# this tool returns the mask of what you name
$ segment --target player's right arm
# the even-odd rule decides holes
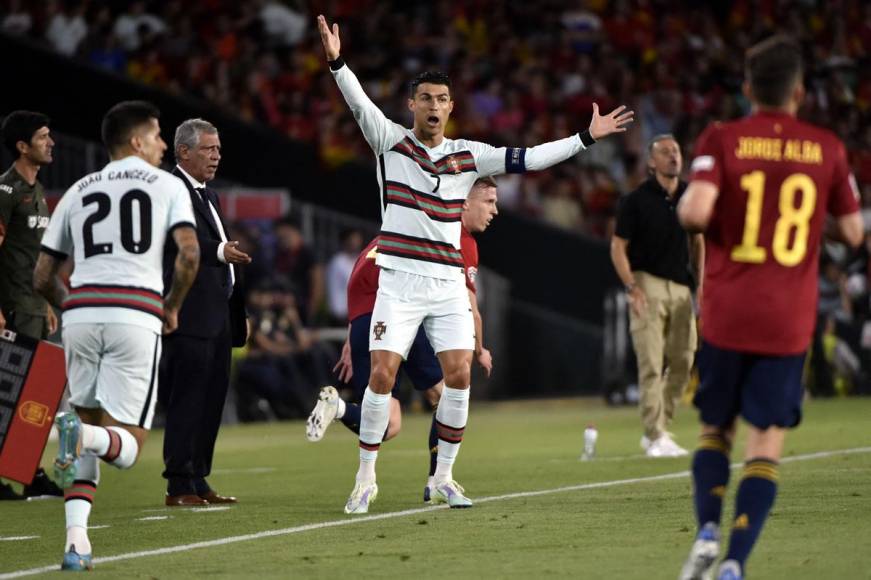
[[[174,331],[178,325],[177,315],[182,303],[196,276],[198,270],[200,258],[200,249],[195,228],[190,225],[181,225],[172,229],[172,236],[178,248],[174,269],[171,287],[164,301],[164,334],[168,334]]]
[[[834,217],[834,238],[854,249],[858,248],[864,239],[864,225],[858,203],[859,196],[858,187],[849,167],[846,151],[842,143],[838,140],[835,148],[832,189],[826,211]]]
[[[697,233],[704,232],[709,225],[722,184],[722,177],[723,158],[721,142],[721,131],[719,123],[714,123],[707,128],[698,139],[695,148],[695,156],[691,164],[692,179],[687,189],[679,202],[677,212],[680,223],[689,233]]]
[[[319,30],[328,64],[340,90],[363,133],[364,137],[377,155],[385,152],[403,138],[404,133],[402,128],[388,119],[378,107],[367,96],[357,78],[350,70],[340,55],[341,44],[338,24],[334,23],[331,30],[322,14],[317,17]]]
[[[73,194],[68,190],[57,205],[41,242],[41,249],[33,275],[33,282],[34,290],[45,298],[51,306],[60,308],[68,295],[67,289],[60,279],[58,273],[61,267],[73,250],[72,234],[70,230],[69,214],[71,201]]]

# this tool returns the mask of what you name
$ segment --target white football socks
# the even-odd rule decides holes
[[[92,549],[87,532],[88,521],[93,499],[99,479],[99,459],[94,455],[89,454],[79,457],[75,483],[65,490],[66,539],[65,552],[69,550],[71,546],[75,546],[76,552],[85,555],[90,554]]]
[[[361,415],[359,439],[360,443],[360,464],[356,478],[357,482],[371,482],[375,480],[375,463],[377,459],[377,454],[389,421],[390,402],[391,394],[380,394],[373,392],[368,386],[364,393],[361,408]]]
[[[436,413],[438,436],[438,449],[436,469],[434,479],[437,484],[452,479],[452,467],[458,454],[469,411],[469,388],[461,389],[456,389],[445,386]]]
[[[104,457],[105,460],[114,466],[123,469],[127,469],[131,467],[135,464],[138,453],[138,443],[135,437],[128,431],[121,427],[111,426],[106,428],[113,440],[110,445],[110,452],[115,452],[115,449],[111,449],[117,444],[117,454],[113,456]]]
[[[82,436],[82,452],[99,456],[105,455],[108,452],[110,444],[110,435],[104,427],[97,426],[83,423],[81,426]]]
[[[134,466],[138,453],[138,442],[132,434],[122,427],[113,426],[103,427],[86,424],[82,424],[82,455],[94,455],[119,468],[126,469]]]

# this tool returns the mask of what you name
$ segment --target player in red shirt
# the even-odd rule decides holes
[[[750,116],[733,122],[711,124],[697,141],[691,182],[678,208],[679,221],[690,231],[705,231],[706,259],[701,316],[703,342],[697,359],[701,382],[694,400],[702,423],[701,441],[692,465],[699,532],[680,578],[701,578],[711,570],[719,552],[719,526],[724,492],[729,478],[729,460],[738,414],[749,424],[744,467],[736,498],[735,516],[727,554],[719,569],[719,579],[743,578],[745,564],[776,496],[777,471],[786,429],[797,426],[801,418],[803,364],[815,323],[820,245],[827,213],[833,215],[832,234],[854,248],[862,242],[863,230],[857,202],[858,195],[842,142],[831,132],[795,119],[804,95],[802,58],[797,43],[780,35],[756,45],[746,53],[744,92],[754,107]]]
[[[318,402],[307,420],[306,434],[310,441],[320,441],[332,420],[338,419],[355,433],[359,433],[361,410],[360,404],[370,373],[369,337],[371,317],[374,307],[380,269],[375,264],[377,237],[366,246],[357,259],[348,284],[348,303],[349,333],[339,361],[334,369],[342,382],[350,382],[354,389],[354,403],[344,403],[333,386],[322,387]],[[474,184],[463,206],[461,244],[466,282],[475,325],[475,358],[489,376],[492,369],[491,353],[482,345],[482,319],[478,310],[476,294],[476,279],[479,259],[477,244],[472,234],[484,231],[498,212],[496,183],[490,178],[481,178]],[[401,367],[409,377],[416,390],[422,391],[432,407],[437,406],[444,382],[439,361],[421,325],[406,360]],[[396,395],[401,376],[397,375],[392,397],[388,425],[384,437],[385,441],[397,435],[401,428],[401,410]],[[424,491],[424,501],[429,502],[433,476],[435,472],[438,441],[435,414],[429,436],[430,464],[429,478]]]

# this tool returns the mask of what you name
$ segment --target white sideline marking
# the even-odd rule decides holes
[[[109,525],[89,525],[87,529],[89,530],[104,529],[112,527]]]
[[[41,536],[36,535],[32,536],[16,536],[4,537],[0,537],[0,541],[22,541],[39,538]]]
[[[246,473],[255,474],[275,472],[278,469],[274,467],[255,467],[253,468],[249,468],[235,469],[231,468],[217,469],[212,469],[212,474],[218,475],[221,474],[229,474]]]
[[[170,516],[147,516],[145,517],[137,518],[137,521],[154,521],[165,520],[170,519]]]
[[[440,505],[324,522],[266,531],[144,551],[134,552],[93,559],[94,564],[99,564],[188,551],[271,537],[295,534],[310,531],[382,520],[431,512],[437,510],[448,509],[447,505]],[[476,499],[476,503],[485,503],[502,500],[542,496],[565,492],[604,488],[631,484],[683,478],[691,474],[689,470],[666,474],[567,486],[543,490],[512,493]],[[781,459],[781,464],[844,455],[871,453],[871,447],[856,448],[819,452],[792,456]],[[50,572],[59,570],[56,565],[39,567],[0,574],[0,580],[4,580]],[[733,464],[734,467],[743,464]]]
[[[207,507],[200,507],[190,508],[189,511],[200,513],[207,512],[224,511],[232,508],[229,506],[209,506]]]

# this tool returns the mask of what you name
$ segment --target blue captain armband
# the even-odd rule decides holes
[[[526,173],[525,157],[526,153],[526,148],[516,148],[510,147],[506,149],[505,164],[505,169],[506,173]]]

